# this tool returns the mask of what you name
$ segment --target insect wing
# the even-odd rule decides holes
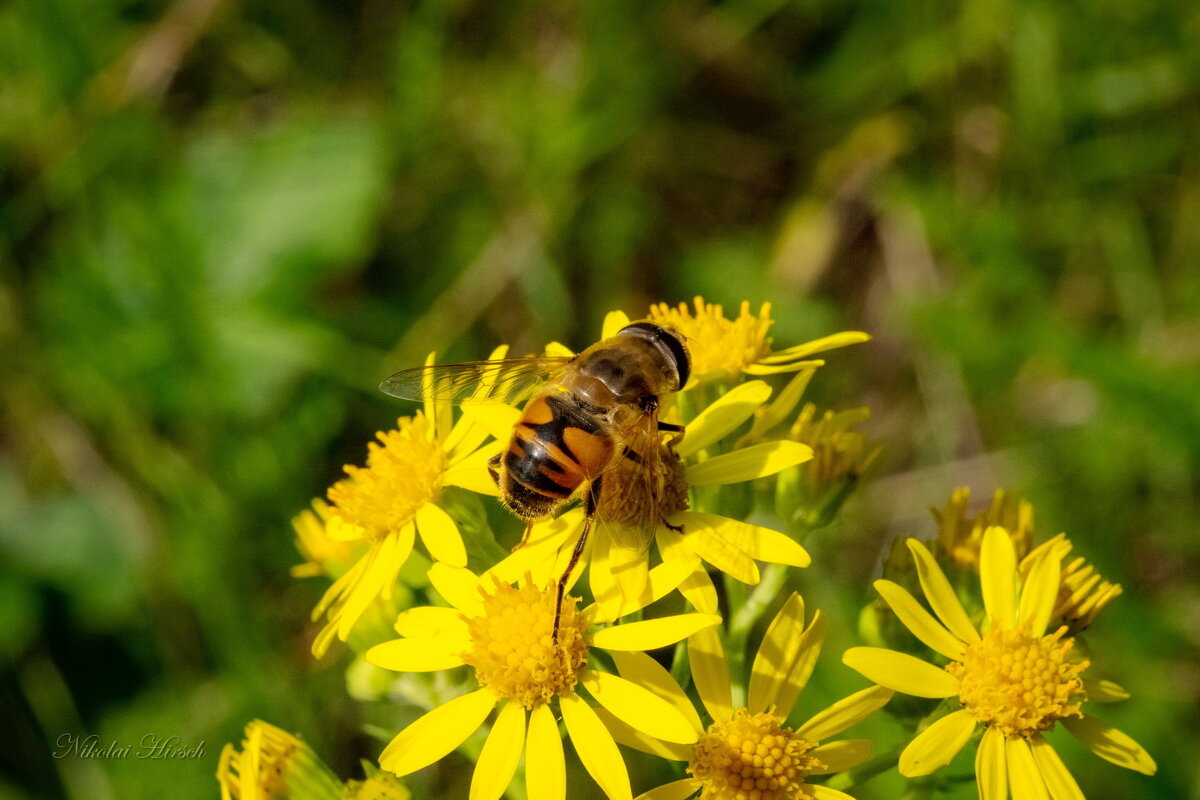
[[[459,403],[469,400],[494,400],[509,403],[525,396],[535,387],[549,380],[572,359],[564,357],[533,357],[524,358],[431,365],[403,370],[390,376],[379,385],[384,393],[403,399],[420,401],[436,399]]]
[[[611,468],[605,472],[599,517],[599,524],[617,546],[638,551],[645,550],[662,520],[661,502],[670,467],[664,462],[662,437],[657,428],[657,416],[649,413],[628,429],[616,435],[623,449]]]

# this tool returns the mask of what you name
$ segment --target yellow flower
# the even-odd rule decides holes
[[[324,574],[336,578],[343,574],[357,559],[359,547],[352,547],[350,542],[331,538],[326,532],[326,522],[329,517],[329,507],[323,500],[315,499],[312,504],[313,508],[304,510],[292,519],[293,528],[296,533],[296,547],[306,561],[302,564],[294,566],[291,571],[293,577],[312,577]]]
[[[710,627],[690,636],[688,644],[691,672],[700,698],[712,721],[707,727],[663,667],[642,653],[622,654],[615,660],[622,675],[652,689],[686,715],[697,735],[694,745],[657,741],[600,711],[602,717],[619,742],[661,757],[686,762],[690,777],[664,784],[641,795],[639,800],[664,800],[690,797],[699,790],[701,800],[845,800],[846,794],[828,787],[807,782],[809,777],[846,771],[869,758],[872,744],[866,739],[828,741],[886,704],[894,692],[877,685],[840,700],[793,729],[786,724],[811,674],[823,641],[826,623],[818,610],[806,628],[803,599],[793,592],[769,626],[753,662],[745,707],[733,706],[729,667],[717,630]]]
[[[1080,630],[1090,625],[1101,610],[1123,591],[1122,586],[1103,579],[1083,557],[1077,557],[1063,564],[1062,578],[1052,618],[1061,620],[1074,630]],[[1074,546],[1064,534],[1060,534],[1039,546],[1021,561],[1020,569],[1023,576],[1027,576],[1032,567],[1046,550],[1052,550],[1057,558],[1064,561]]]
[[[327,612],[328,622],[314,641],[313,652],[319,657],[325,653],[335,636],[343,642],[374,599],[391,597],[399,571],[409,556],[418,535],[433,558],[458,567],[466,565],[466,552],[456,523],[439,504],[444,487],[455,486],[494,496],[496,489],[486,470],[488,426],[478,422],[490,409],[482,404],[452,423],[452,413],[448,402],[426,401],[424,410],[400,420],[396,429],[377,434],[378,442],[368,444],[367,467],[345,466],[347,477],[328,489],[329,506],[317,506],[318,515],[302,513],[295,524],[305,547],[320,541],[321,555],[305,554],[313,561],[326,555],[324,539],[361,548],[357,560],[332,584],[312,614],[314,619]],[[313,528],[321,525],[320,536]]]
[[[582,763],[610,799],[625,800],[631,796],[629,776],[614,742],[581,690],[619,719],[649,735],[678,743],[693,743],[697,736],[680,710],[637,683],[587,666],[588,650],[599,647],[617,653],[665,647],[720,621],[711,614],[684,614],[607,627],[600,624],[613,620],[593,605],[579,612],[576,597],[564,597],[557,644],[552,639],[557,587],[543,587],[526,579],[514,587],[490,574],[481,579],[466,569],[437,564],[428,572],[432,585],[453,607],[421,607],[402,612],[395,625],[402,638],[373,647],[365,657],[378,667],[404,672],[442,670],[470,664],[481,687],[429,711],[398,734],[380,756],[381,767],[402,776],[436,762],[462,743],[482,725],[497,704],[500,708],[474,770],[471,791],[472,800],[495,800],[505,793],[524,751],[526,758],[526,786],[530,800],[559,800],[566,797],[566,777],[561,737],[552,707],[555,702]],[[650,573],[645,595],[620,610],[629,614],[673,590],[691,568],[691,564],[662,564]]]
[[[938,545],[958,566],[978,568],[980,549],[984,531],[991,526],[1005,527],[1011,537],[1019,561],[1024,558],[1032,548],[1034,533],[1033,507],[1029,502],[1002,489],[996,489],[990,507],[973,517],[969,517],[970,488],[962,487],[955,490],[943,509],[930,509],[938,525]]]
[[[220,785],[222,800],[274,800],[278,798],[295,798],[299,800],[339,800],[342,796],[342,785],[306,744],[296,736],[260,720],[254,720],[246,726],[241,751],[227,743],[221,752],[216,776]]]
[[[1155,761],[1131,737],[1083,713],[1082,703],[1122,699],[1128,695],[1113,683],[1081,679],[1090,662],[1075,659],[1065,626],[1046,634],[1059,594],[1061,559],[1053,548],[1046,548],[1021,580],[1013,541],[1005,529],[992,525],[983,534],[980,555],[980,582],[988,621],[980,631],[972,623],[928,549],[914,540],[908,540],[924,594],[937,618],[927,612],[912,595],[895,583],[880,579],[874,585],[897,616],[919,640],[951,661],[944,669],[907,654],[876,647],[853,647],[844,654],[844,662],[880,685],[918,697],[956,698],[959,707],[921,731],[900,755],[899,771],[910,778],[928,774],[949,763],[981,724],[985,728],[974,763],[981,800],[1004,800],[1011,789],[1012,797],[1053,797],[1057,800],[1083,799],[1078,786],[1043,734],[1061,724],[1099,757],[1148,775],[1156,771]]]
[[[813,366],[819,366],[824,361],[807,359],[814,354],[869,340],[868,334],[854,331],[841,332],[814,341],[773,352],[767,332],[774,321],[770,318],[770,303],[763,303],[757,316],[751,314],[749,301],[742,302],[739,316],[732,320],[725,317],[721,306],[705,303],[700,296],[694,299],[694,312],[681,302],[676,308],[663,303],[651,306],[649,319],[659,324],[671,326],[685,336],[692,360],[692,372],[697,383],[736,377],[742,373],[761,375],[796,371]]]
[[[410,800],[411,795],[407,788],[395,777],[389,773],[382,772],[368,762],[363,762],[367,778],[362,781],[351,780],[346,782],[343,792],[343,800]]]

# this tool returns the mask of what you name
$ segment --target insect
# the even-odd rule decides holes
[[[577,565],[595,520],[609,522],[617,545],[633,548],[644,547],[663,518],[660,507],[663,488],[673,466],[664,459],[663,433],[683,434],[683,427],[658,420],[660,401],[685,386],[690,376],[690,358],[682,336],[667,327],[644,321],[630,324],[572,357],[537,357],[426,366],[404,370],[387,378],[380,387],[384,393],[408,400],[441,399],[463,402],[483,384],[491,387],[490,397],[528,399],[504,450],[488,462],[505,506],[527,523],[523,545],[534,522],[554,515],[576,498],[582,497],[586,521],[558,584],[553,636],[557,639],[562,600],[569,577]]]

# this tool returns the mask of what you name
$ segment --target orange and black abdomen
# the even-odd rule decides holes
[[[609,465],[614,453],[614,445],[596,414],[590,412],[569,394],[552,394],[536,398],[528,404],[514,430],[507,449],[502,455],[505,501],[519,516],[532,519],[547,516],[558,505],[570,498],[584,482],[594,479]]]

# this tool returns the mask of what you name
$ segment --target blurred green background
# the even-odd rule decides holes
[[[835,354],[809,393],[829,406],[871,405],[869,432],[887,448],[870,481],[813,549],[836,632],[818,670],[830,695],[863,683],[837,663],[888,537],[935,532],[925,509],[967,484],[983,502],[1002,484],[1033,500],[1042,538],[1064,529],[1104,574],[1127,588],[1088,636],[1101,673],[1130,687],[1135,697],[1102,716],[1138,738],[1159,761],[1159,775],[1143,779],[1066,744],[1063,755],[1091,797],[1200,798],[1195,753],[1200,744],[1200,478],[1200,14],[1193,3],[970,0],[961,4],[740,1],[434,3],[13,0],[0,8],[0,777],[0,798],[214,798],[216,753],[255,715],[302,734],[346,778],[379,749],[344,686],[345,655],[311,660],[309,612],[325,584],[293,580],[290,517],[364,455],[366,440],[406,409],[374,390],[379,378],[438,349],[449,359],[480,357],[500,341],[529,352],[555,337],[578,348],[595,340],[604,311],[619,307],[637,318],[653,300],[772,301],[781,346],[844,327],[871,331],[874,343]],[[148,733],[207,748],[197,760],[53,759],[62,733],[133,743]],[[886,776],[859,796],[895,797]]]

